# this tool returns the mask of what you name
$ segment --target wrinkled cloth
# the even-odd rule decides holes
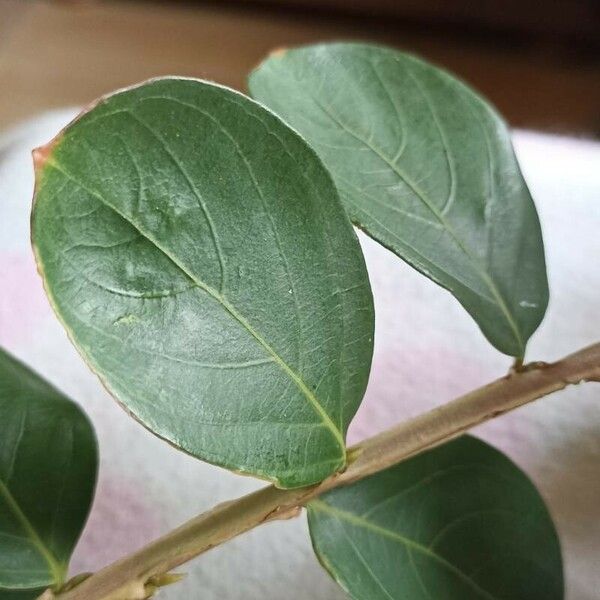
[[[72,561],[72,572],[92,571],[124,555],[211,506],[258,488],[260,483],[203,463],[173,449],[126,416],[83,362],[50,309],[37,274],[29,244],[29,219],[33,181],[30,149],[48,141],[76,113],[73,109],[44,114],[0,136],[0,344],[29,364],[84,407],[96,426],[100,444],[101,464],[98,488],[90,520]],[[376,301],[376,347],[370,384],[364,402],[349,432],[352,443],[507,373],[512,360],[494,350],[454,298],[381,247],[360,234]],[[517,131],[514,136],[517,153],[538,207],[545,239],[551,294],[550,305],[544,322],[529,344],[527,360],[554,360],[600,338],[600,143]],[[558,528],[564,553],[569,600],[594,600],[600,586],[600,385],[588,384],[563,391],[477,428],[474,433],[505,452],[529,474],[546,500]],[[321,569],[312,553],[304,516],[294,520],[267,524],[205,555],[180,570],[189,573],[185,581],[163,592],[166,599],[239,600],[257,599],[334,600],[346,597]]]

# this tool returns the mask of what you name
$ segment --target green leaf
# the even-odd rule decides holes
[[[469,88],[445,72],[407,54],[380,47],[358,44],[329,44],[275,53],[251,75],[249,85],[252,95],[278,113],[311,143],[334,177],[342,200],[355,224],[435,282],[451,291],[476,321],[487,338],[499,351],[522,358],[528,340],[543,318],[548,300],[548,294],[542,238],[537,213],[513,152],[507,127],[493,109]]]
[[[61,584],[64,580],[70,557],[87,518],[95,486],[97,466],[97,445],[92,427],[80,408],[19,362],[0,349],[0,599],[34,597],[35,588]]]
[[[552,521],[538,492],[523,472],[501,453],[475,438],[465,436],[423,454],[345,488],[339,488],[310,503],[308,507],[309,524],[314,548],[322,564],[354,600],[387,600],[405,598],[412,600],[560,600],[563,596],[562,562],[559,543]]]
[[[32,227],[38,262],[51,301],[77,347],[114,396],[150,430],[203,460],[275,481],[281,488],[313,484],[345,465],[345,432],[362,399],[370,369],[373,335],[372,296],[360,247],[328,173],[310,147],[275,115],[237,92],[202,81],[170,78],[155,80],[104,99],[68,127],[50,146],[38,152],[37,190]]]
[[[45,588],[41,588],[28,590],[12,590],[0,588],[0,600],[36,600],[45,590]]]

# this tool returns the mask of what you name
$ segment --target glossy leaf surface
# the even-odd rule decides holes
[[[33,240],[48,294],[75,344],[115,397],[152,431],[198,458],[272,480],[282,487],[295,487],[319,481],[345,464],[344,433],[363,396],[369,372],[373,338],[373,313],[370,287],[359,244],[329,175],[312,149],[274,114],[237,92],[201,81],[171,78],[153,81],[104,99],[68,127],[52,145],[38,152],[37,190],[33,218]]]
[[[87,518],[95,487],[97,464],[97,448],[93,429],[80,408],[19,362],[0,349],[0,598],[35,597],[35,588],[61,583],[65,577],[69,559]]]
[[[526,475],[502,454],[479,440],[465,436],[345,488],[338,489],[309,504],[308,513],[313,546],[322,564],[354,600],[387,600],[403,598],[415,600],[560,600],[563,596],[562,562],[558,539],[551,519],[539,494]]]
[[[380,47],[358,44],[328,44],[274,53],[250,77],[249,85],[252,95],[279,114],[309,141],[332,173],[342,199],[354,223],[421,272],[452,292],[476,321],[492,344],[507,355],[523,356],[527,341],[542,320],[548,299],[543,243],[535,207],[514,155],[507,127],[492,108],[469,88],[445,72],[407,54]]]

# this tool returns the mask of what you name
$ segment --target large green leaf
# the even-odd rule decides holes
[[[513,153],[508,130],[494,110],[465,85],[443,71],[409,55],[384,48],[360,44],[330,44],[275,53],[251,75],[249,84],[252,95],[271,108],[305,136],[330,170],[353,222],[431,279],[450,290],[477,322],[488,340],[502,352],[522,357],[528,339],[542,320],[548,300],[543,244],[536,210]]]
[[[97,467],[97,449],[95,436],[89,421],[78,407],[30,370],[0,349],[0,599],[35,597],[35,588],[59,584],[64,581],[70,556],[86,521],[94,491]]]
[[[370,286],[359,245],[327,171],[310,147],[274,114],[237,92],[201,81],[174,78],[156,80],[106,98],[74,122],[50,146],[38,152],[37,192],[33,215],[33,238],[39,264],[51,302],[78,348],[117,399],[152,431],[201,459],[272,480],[282,487],[295,487],[319,481],[345,464],[344,434],[363,396],[369,372],[373,338],[373,313]]]
[[[475,438],[465,436],[345,488],[335,490],[310,503],[308,509],[309,522],[314,548],[324,566],[354,600],[387,600],[405,598],[412,600],[560,600],[563,596],[562,562],[559,543],[553,524],[541,497],[526,475],[501,453]]]

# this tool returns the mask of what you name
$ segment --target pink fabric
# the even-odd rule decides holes
[[[30,342],[38,326],[50,317],[52,312],[48,303],[44,296],[41,280],[35,270],[31,253],[27,254],[7,252],[1,256],[2,279],[5,292],[0,295],[0,345],[7,347]],[[18,293],[13,292],[18,289]]]

